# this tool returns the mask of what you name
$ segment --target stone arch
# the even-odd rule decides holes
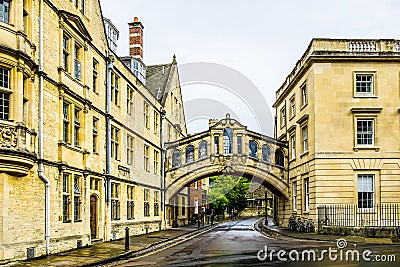
[[[219,165],[210,165],[206,163],[200,165],[195,168],[188,171],[181,172],[181,175],[174,176],[173,180],[167,187],[167,200],[173,196],[188,185],[198,180],[212,176],[225,175],[241,176],[257,182],[268,188],[273,192],[288,199],[289,194],[288,191],[288,186],[284,178],[285,177],[280,177],[280,173],[273,173],[266,166],[271,166],[270,164],[262,163],[262,167],[259,165],[250,166],[246,165],[237,166],[236,170],[223,168]]]

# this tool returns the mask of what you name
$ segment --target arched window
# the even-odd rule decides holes
[[[232,133],[232,129],[230,128],[225,128],[223,134],[223,140],[224,154],[232,154],[232,142],[233,138]]]
[[[267,145],[263,145],[262,148],[262,161],[264,161],[270,163],[271,161],[271,151],[269,146]]]
[[[194,161],[194,147],[193,145],[189,145],[186,149],[186,163],[189,163]]]
[[[201,159],[205,157],[207,157],[207,143],[206,141],[202,141],[199,146],[199,159]]]
[[[181,152],[180,150],[176,150],[173,152],[172,159],[172,167],[177,167],[181,165]]]
[[[284,164],[284,155],[282,151],[278,149],[277,151],[276,149],[275,156],[275,162],[277,166],[282,166],[283,168]]]
[[[257,143],[254,141],[250,141],[249,144],[249,156],[252,157],[257,158]]]

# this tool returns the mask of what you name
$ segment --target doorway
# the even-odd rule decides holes
[[[91,237],[92,239],[96,239],[97,237],[97,197],[93,195],[90,198],[90,223]]]

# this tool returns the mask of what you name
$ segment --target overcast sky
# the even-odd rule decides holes
[[[266,113],[274,114],[272,107],[275,97],[275,93],[306,49],[312,38],[376,38],[399,39],[400,29],[400,2],[396,0],[336,0],[328,1],[318,0],[302,1],[296,0],[288,1],[282,0],[278,1],[258,0],[245,1],[229,0],[205,0],[201,1],[185,0],[154,1],[148,0],[101,0],[103,15],[111,20],[120,31],[117,54],[121,56],[128,54],[128,24],[136,15],[144,25],[144,60],[147,65],[171,62],[174,53],[184,70],[185,64],[200,62],[218,63],[232,70],[233,76],[238,75],[235,71],[248,78],[250,83],[254,84],[264,98]],[[214,116],[221,116],[222,108],[216,112],[217,107],[223,107],[237,118],[254,130],[259,130],[271,134],[272,126],[265,130],[256,117],[260,111],[252,108],[254,104],[250,97],[241,95],[234,90],[227,89],[225,83],[218,85],[204,82],[183,86],[184,101],[189,131],[205,130],[207,117]],[[207,108],[207,112],[199,112],[199,107],[193,100],[207,98],[213,102]],[[189,78],[181,77],[181,80],[192,82]],[[232,79],[230,75],[223,79]]]

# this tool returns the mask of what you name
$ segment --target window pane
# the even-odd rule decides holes
[[[365,174],[363,175],[358,175],[358,207],[361,208],[372,208],[373,206],[374,184],[374,175],[369,174]]]
[[[9,94],[4,93],[0,93],[0,120],[8,120],[9,118]]]
[[[241,154],[242,152],[242,136],[238,136],[237,139],[238,150],[238,154]]]
[[[373,120],[357,120],[357,144],[360,145],[373,145]]]
[[[369,75],[365,75],[357,74],[356,77],[356,92],[359,93],[373,93],[373,75],[367,74]]]
[[[9,1],[1,0],[0,3],[0,21],[8,24],[9,22]]]
[[[249,156],[251,157],[255,157],[256,159],[257,155],[257,143],[253,142],[255,141],[250,141],[249,144]]]

